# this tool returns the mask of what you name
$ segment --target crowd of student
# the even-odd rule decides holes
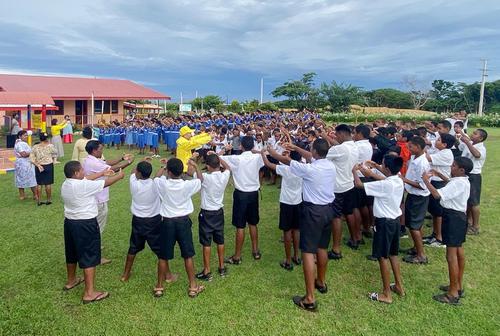
[[[424,246],[446,247],[450,281],[434,299],[443,303],[458,304],[463,294],[464,244],[466,234],[479,234],[479,208],[481,188],[481,170],[486,158],[486,131],[478,128],[468,137],[463,122],[455,120],[453,127],[449,121],[429,122],[421,126],[403,122],[328,126],[313,113],[262,113],[240,116],[185,116],[160,120],[131,120],[124,124],[101,128],[96,140],[86,140],[85,149],[88,155],[82,162],[70,161],[63,167],[66,178],[61,191],[65,206],[65,240],[68,275],[66,290],[85,282],[84,303],[99,301],[109,296],[108,292],[99,292],[94,289],[95,267],[108,261],[101,257],[101,235],[107,220],[109,187],[124,177],[123,169],[135,160],[130,153],[117,160],[103,160],[102,153],[106,144],[119,146],[147,132],[153,132],[150,145],[153,155],[160,155],[157,149],[162,142],[171,150],[176,150],[176,158],[161,159],[162,168],[153,176],[151,158],[140,161],[130,176],[132,231],[122,281],[128,281],[136,254],[144,249],[146,241],[158,258],[158,277],[153,293],[157,298],[164,294],[164,283],[177,281],[177,275],[171,272],[168,261],[174,258],[174,247],[178,243],[189,281],[188,296],[195,297],[205,289],[196,279],[210,281],[213,277],[210,267],[210,250],[212,239],[217,247],[219,276],[227,275],[227,265],[242,264],[242,249],[248,225],[253,259],[262,259],[258,238],[259,210],[259,192],[266,168],[272,182],[281,175],[279,227],[283,232],[285,258],[279,265],[287,271],[302,263],[307,294],[293,297],[293,302],[301,308],[312,311],[318,309],[314,292],[327,293],[326,276],[328,261],[342,259],[342,218],[349,229],[348,247],[355,250],[369,238],[373,238],[371,260],[379,260],[384,290],[369,294],[370,300],[392,303],[392,294],[405,295],[399,264],[399,240],[409,231],[414,244],[402,260],[414,264],[427,264]],[[231,176],[234,184],[232,199],[232,224],[236,228],[234,253],[225,259],[223,197]],[[203,248],[203,270],[195,274],[191,215],[194,209],[191,197],[201,191],[201,208],[198,218],[199,241]],[[422,236],[424,220],[428,211],[433,216],[433,234],[427,237]],[[120,127],[125,133],[110,143],[105,137]],[[77,261],[84,272],[84,278],[76,278]],[[173,131],[177,138],[174,146],[168,138]],[[134,145],[141,149],[143,142],[134,140]],[[390,282],[391,267],[395,282]],[[199,170],[202,162],[207,172]]]

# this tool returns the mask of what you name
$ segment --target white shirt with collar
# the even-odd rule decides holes
[[[440,203],[443,208],[450,209],[466,213],[467,207],[467,203],[470,193],[470,185],[468,177],[464,175],[464,177],[452,177],[444,187],[437,190],[440,196],[441,196]]]
[[[369,196],[374,196],[373,215],[378,218],[386,218],[395,219],[402,215],[402,212],[400,206],[403,196],[404,190],[404,182],[399,176],[396,175],[390,176],[383,180],[364,183],[365,192]]]
[[[217,171],[210,173],[202,173],[203,179],[201,186],[201,209],[211,211],[215,211],[220,209],[223,207],[224,193],[230,177],[230,171],[228,170],[223,171],[225,172]],[[196,178],[196,174],[195,172],[194,178]]]
[[[471,172],[469,173],[474,174],[481,174],[483,165],[484,165],[486,158],[486,147],[485,147],[483,142],[479,142],[479,143],[473,145],[480,153],[481,154],[479,158],[474,157],[467,146],[463,143],[460,143],[459,148],[462,152],[462,156],[471,159],[473,163],[473,168]]]
[[[280,192],[280,203],[291,205],[299,205],[302,201],[302,186],[303,182],[302,178],[295,175],[291,172],[290,166],[280,164],[276,166],[276,173],[281,176],[282,176],[282,180]]]
[[[358,161],[358,149],[353,140],[350,140],[338,145],[332,146],[329,150],[326,158],[332,161],[336,168],[336,174],[335,193],[341,193],[346,192],[354,187],[352,170]]]
[[[446,148],[441,150],[436,151],[434,154],[430,154],[431,162],[431,168],[439,172],[445,176],[449,179],[451,176],[451,165],[453,164],[454,158],[453,151],[452,153],[451,149]],[[442,181],[442,179],[437,176],[432,176],[430,180],[433,181]]]
[[[131,207],[131,211],[134,216],[142,218],[149,218],[154,217],[160,214],[160,200],[157,187],[152,178],[144,179],[137,179],[136,174],[131,174],[129,184],[132,198]]]
[[[229,166],[233,175],[234,184],[236,189],[243,192],[249,192],[258,191],[260,187],[259,170],[265,165],[260,154],[254,154],[250,151],[246,151],[239,155],[229,155],[221,157]]]
[[[357,141],[356,140],[355,144],[358,150],[358,158],[357,163],[361,164],[372,159],[373,153],[373,148],[371,144],[368,139],[365,139]],[[363,175],[359,170],[358,172],[358,176],[363,177]]]
[[[314,160],[312,163],[300,163],[296,161],[291,161],[290,166],[290,172],[298,177],[303,178],[303,200],[316,205],[327,205],[332,203],[335,199],[334,188],[336,177],[336,167],[331,161],[325,158],[325,159]]]
[[[423,181],[422,178],[423,173],[430,170],[430,165],[424,153],[417,158],[413,154],[411,157],[408,165],[408,169],[406,173],[406,177],[407,179],[418,183],[423,189],[415,188],[409,184],[405,183],[405,188],[408,193],[415,195],[422,196],[426,196],[430,195],[430,193]]]
[[[201,181],[198,179],[191,180],[173,179],[168,179],[164,176],[153,179],[158,189],[161,202],[160,213],[162,217],[172,218],[186,216],[190,214],[194,211],[193,205],[191,197],[201,189]]]
[[[67,178],[63,183],[61,187],[61,194],[64,204],[64,214],[67,219],[77,220],[90,219],[97,217],[98,213],[97,200],[96,195],[104,189],[105,180],[97,180],[77,179]]]

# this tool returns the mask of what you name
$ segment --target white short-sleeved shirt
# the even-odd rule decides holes
[[[456,123],[457,119],[453,118],[446,118],[445,120],[449,121],[451,125],[451,127],[449,133],[451,135],[455,136],[454,125]]]
[[[158,190],[156,185],[152,179],[137,179],[136,174],[131,174],[129,184],[132,198],[131,207],[131,211],[134,216],[144,218],[150,218],[160,214],[160,200]]]
[[[386,218],[395,219],[399,217],[402,213],[400,206],[404,191],[404,181],[398,176],[390,176],[383,180],[364,183],[365,193],[370,196],[374,196],[373,215],[378,218]]]
[[[355,141],[346,141],[339,145],[332,146],[329,150],[326,158],[332,161],[336,168],[336,177],[335,192],[338,193],[346,192],[354,187],[354,183],[352,171],[353,167],[358,163],[358,149],[354,142]]]
[[[243,192],[249,192],[258,191],[260,187],[259,171],[264,165],[261,154],[254,154],[248,150],[239,155],[234,155],[222,156],[222,158],[229,166],[233,175],[234,184],[236,189]]]
[[[470,193],[470,185],[468,177],[454,177],[449,180],[447,184],[443,188],[437,189],[438,192],[441,197],[440,202],[441,206],[444,208],[450,209],[463,212],[466,212],[467,208],[467,203]]]
[[[93,180],[81,179],[83,180],[68,178],[63,182],[61,189],[61,194],[64,204],[64,214],[66,218],[75,220],[90,219],[97,217],[98,211],[96,195],[104,189],[105,180]]]
[[[315,160],[311,163],[300,163],[296,161],[291,161],[290,166],[290,172],[295,175],[303,179],[303,200],[316,205],[327,205],[332,203],[335,199],[334,188],[336,177],[336,167],[329,159],[320,159],[319,160]]]
[[[296,205],[302,203],[302,189],[303,179],[291,173],[291,168],[286,165],[276,165],[276,173],[281,176],[282,176],[282,180],[280,194],[280,203],[291,205]]]
[[[230,171],[228,170],[223,171],[225,172],[217,171],[210,173],[202,173],[203,179],[201,186],[201,209],[211,211],[219,210],[223,207],[224,193],[230,177]],[[196,172],[194,176],[196,179]]]
[[[101,172],[111,167],[111,166],[107,165],[103,158],[97,158],[89,154],[84,160],[82,164],[83,169],[86,176],[89,175]],[[109,201],[109,187],[106,187],[99,193],[96,196],[98,203],[104,203]],[[105,179],[104,177],[99,179]]]
[[[467,146],[463,143],[460,143],[459,148],[462,152],[462,156],[471,159],[473,163],[473,168],[471,172],[471,174],[481,174],[483,165],[484,165],[486,158],[486,147],[485,147],[483,142],[478,143],[473,145],[480,153],[481,154],[479,158],[474,157]]]
[[[168,179],[164,176],[153,179],[158,189],[161,202],[160,213],[162,217],[172,218],[186,216],[192,213],[194,209],[191,197],[201,189],[201,181],[198,179],[191,180],[173,179]]]
[[[355,142],[356,146],[358,150],[358,156],[357,163],[361,163],[361,164],[372,159],[373,153],[373,148],[369,140],[363,139],[365,140],[360,140]],[[363,175],[359,170],[358,172],[358,176],[363,177]]]
[[[423,173],[430,170],[430,165],[424,153],[417,158],[413,154],[411,157],[408,165],[408,169],[405,177],[409,180],[417,182],[423,189],[416,188],[406,183],[405,184],[405,188],[408,193],[415,195],[424,196],[428,196],[430,193],[423,181],[422,178]]]
[[[444,149],[436,152],[434,154],[430,154],[431,160],[430,165],[431,163],[431,168],[439,172],[445,176],[449,179],[451,176],[451,166],[454,160],[454,156],[451,149]],[[430,180],[439,181],[443,180],[437,176],[432,176]]]

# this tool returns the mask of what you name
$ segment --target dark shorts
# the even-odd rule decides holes
[[[71,264],[75,264],[78,262],[80,268],[84,269],[87,268],[95,267],[101,263],[101,238],[98,223],[96,218],[81,220],[74,220],[65,218],[64,225],[64,235],[65,249],[66,263]]]
[[[191,219],[187,216],[182,217],[168,218],[163,217],[160,227],[160,253],[159,258],[166,260],[170,260],[174,258],[174,248],[176,243],[178,243],[180,248],[182,258],[186,259],[194,256],[195,254],[191,229],[192,225]]]
[[[232,223],[235,227],[240,229],[245,228],[247,223],[250,225],[257,225],[259,222],[259,196],[258,191],[248,192],[243,192],[235,189],[233,193],[233,204]]]
[[[475,206],[480,205],[481,187],[482,182],[482,178],[481,174],[470,174],[469,176],[470,188],[470,195],[468,201],[468,206]]]
[[[440,203],[440,199],[435,199],[432,195],[429,198],[428,211],[432,216],[441,217],[443,212],[443,209]],[[444,181],[431,181],[431,184],[437,189],[443,188],[446,184],[446,182]]]
[[[335,193],[335,198],[332,204],[334,213],[334,218],[339,218],[343,215],[349,215],[353,214],[353,209],[355,208],[357,195],[356,188],[353,188],[349,190],[341,193]]]
[[[307,202],[302,202],[300,209],[300,220],[299,224],[300,236],[300,241],[299,245],[302,252],[307,253],[317,253],[318,249],[327,249],[330,242],[331,234],[331,221],[333,218],[333,210],[332,205],[317,205]]]
[[[363,208],[369,206],[373,206],[374,198],[373,196],[367,196],[364,188],[355,188],[356,196],[355,208]],[[373,179],[365,177],[360,177],[360,180],[364,183],[373,181]]]
[[[443,243],[448,247],[461,247],[466,240],[467,222],[467,217],[465,213],[459,211],[443,208],[442,233]]]
[[[141,251],[145,248],[145,243],[147,242],[151,250],[158,256],[160,252],[160,227],[162,219],[160,215],[156,215],[158,216],[147,218],[132,216],[132,229],[130,239],[130,243],[129,247],[128,254],[135,255]]]
[[[421,196],[412,194],[408,194],[405,203],[405,225],[411,230],[420,230],[424,222],[425,216],[427,212],[429,200],[429,196]]]
[[[210,246],[213,238],[213,241],[218,245],[224,245],[224,212],[222,208],[214,211],[204,210],[202,208],[198,216],[199,226],[199,241],[202,246]]]
[[[372,255],[377,258],[387,258],[391,256],[397,256],[399,250],[400,228],[400,224],[399,219],[381,218],[375,218],[374,235],[373,240],[372,251]]]
[[[35,174],[36,180],[38,185],[50,185],[54,184],[54,172],[53,165],[52,163],[47,165],[42,165],[42,166],[44,170],[41,173],[38,168],[39,167],[35,167]]]
[[[299,229],[300,204],[295,205],[291,205],[283,203],[280,203],[279,224],[279,229],[284,231],[288,231],[294,229]]]

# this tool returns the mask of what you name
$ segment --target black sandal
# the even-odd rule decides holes
[[[443,293],[443,294],[434,295],[433,298],[434,300],[439,302],[442,303],[453,305],[460,305],[459,298],[460,297],[455,297],[451,296],[447,293]]]
[[[311,303],[307,303],[303,300],[305,300],[305,295],[304,297],[298,296],[294,296],[292,299],[293,303],[300,308],[305,310],[307,311],[314,312],[317,310],[317,306],[316,302]]]
[[[242,262],[242,258],[237,259],[232,256],[230,257],[225,259],[225,263],[233,265],[240,265]]]
[[[281,261],[283,262],[280,262],[280,266],[284,269],[288,271],[293,271],[293,264],[289,264],[289,263],[285,261]]]
[[[260,251],[257,251],[252,253],[254,260],[260,260],[262,256],[261,255]]]
[[[299,266],[303,263],[302,262],[301,258],[297,257],[292,257],[292,261],[295,265]]]
[[[441,291],[448,292],[449,290],[449,286],[447,285],[443,285],[439,286],[439,288]],[[459,290],[458,289],[459,298],[463,298],[465,297],[465,293],[463,289]]]
[[[326,294],[328,292],[328,288],[326,283],[322,286],[317,282],[317,278],[315,281],[315,289],[316,289],[322,294]]]

